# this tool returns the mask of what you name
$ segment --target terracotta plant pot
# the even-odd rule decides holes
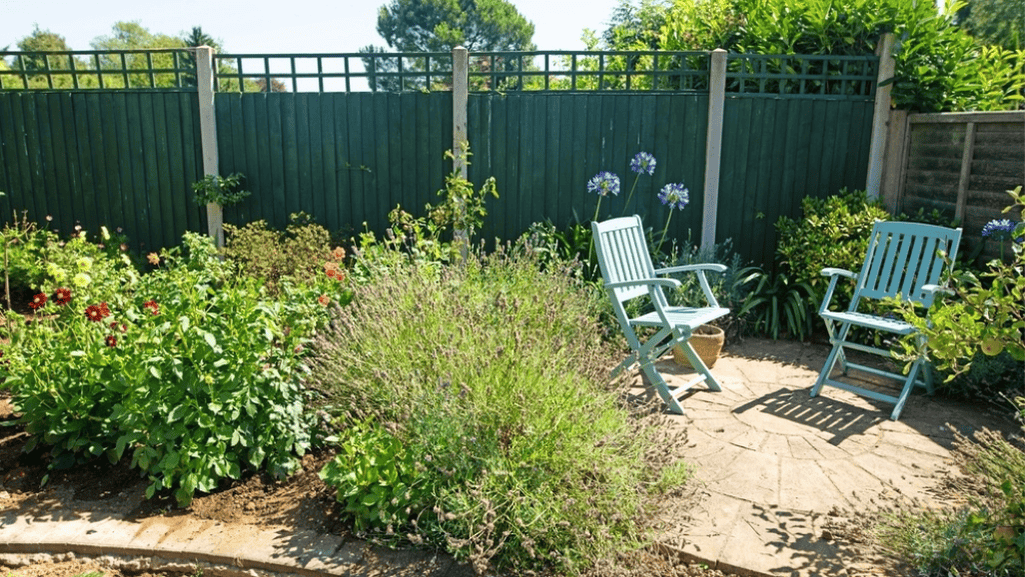
[[[689,342],[701,360],[710,368],[715,364],[723,347],[725,336],[723,330],[711,325],[701,325],[694,332]],[[692,367],[679,345],[673,349],[673,356],[676,363],[682,366]]]

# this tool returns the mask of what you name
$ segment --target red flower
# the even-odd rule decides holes
[[[56,289],[54,296],[55,301],[60,305],[65,305],[70,302],[71,298],[71,290],[65,287],[61,287]]]
[[[108,347],[116,347],[117,343],[117,339],[115,335],[108,335],[105,340]]]
[[[28,305],[34,310],[38,309],[44,306],[47,300],[47,296],[41,293],[34,296],[32,301]]]
[[[334,278],[336,273],[335,270],[331,269],[327,269],[326,271],[326,275],[330,278]]]
[[[144,308],[150,309],[153,315],[159,314],[159,306],[154,300],[150,300],[143,304]]]
[[[110,330],[120,330],[121,333],[127,333],[127,325],[123,323],[112,322],[110,325]]]
[[[105,302],[98,305],[89,305],[84,312],[88,320],[98,322],[111,314]]]

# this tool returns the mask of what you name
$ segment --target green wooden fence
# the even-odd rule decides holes
[[[387,213],[399,203],[410,212],[421,212],[426,202],[436,202],[435,192],[442,187],[445,174],[451,170],[451,164],[444,160],[444,151],[452,147],[451,93],[273,93],[217,94],[215,101],[218,125],[219,160],[222,174],[241,172],[247,176],[246,187],[255,193],[240,205],[225,209],[225,222],[236,224],[262,219],[278,227],[285,227],[289,215],[303,210],[331,230],[352,233],[362,230],[364,221],[369,229],[379,233],[387,226]]]
[[[500,198],[488,201],[489,214],[484,224],[484,235],[510,239],[525,231],[532,222],[547,219],[560,226],[592,219],[599,197],[586,191],[586,181],[603,169],[618,174],[623,184],[620,196],[602,201],[600,218],[638,212],[649,226],[661,228],[668,214],[655,195],[668,182],[684,182],[690,189],[691,205],[671,220],[671,232],[677,237],[685,237],[688,229],[700,230],[704,159],[704,143],[707,126],[707,93],[584,93],[566,92],[545,94],[520,93],[471,95],[468,118],[470,142],[475,147],[471,168],[472,180],[480,181],[491,175],[496,177]],[[654,154],[657,164],[654,176],[641,175],[630,208],[623,205],[637,175],[629,171],[629,161],[640,150]]]
[[[27,211],[28,218],[66,234],[78,223],[95,235],[101,225],[125,230],[133,249],[144,252],[177,244],[186,230],[205,231],[203,209],[192,202],[189,184],[202,177],[196,95],[185,92],[37,91],[0,92],[0,190],[7,194],[0,198],[3,221],[9,221],[13,212]]]
[[[495,175],[501,198],[489,201],[483,237],[511,239],[545,218],[561,226],[591,219],[598,198],[586,192],[586,181],[601,169],[617,173],[623,181],[623,194],[603,204],[601,217],[640,212],[649,227],[660,229],[667,214],[655,196],[662,184],[682,181],[690,188],[691,204],[672,218],[671,236],[698,242],[701,231],[709,102],[708,53],[536,53],[475,53],[470,59],[467,134],[474,154],[469,173],[475,184]],[[442,155],[454,143],[450,56],[445,54],[337,55],[216,55],[213,60],[219,173],[243,172],[253,196],[225,212],[225,222],[240,224],[261,218],[284,228],[291,213],[304,211],[332,230],[351,234],[366,228],[381,234],[389,211],[399,204],[418,216],[436,196],[452,166]],[[41,223],[47,214],[64,233],[77,222],[88,228],[123,227],[137,248],[148,250],[177,243],[185,230],[205,230],[203,209],[192,204],[190,184],[203,176],[194,55],[174,56],[87,54],[96,64],[91,72],[72,55],[28,59],[44,66],[0,72],[0,188],[5,219],[17,208]],[[773,223],[780,215],[797,216],[802,197],[835,194],[841,187],[864,187],[877,63],[873,57],[728,56],[716,241],[732,238],[744,258],[770,264],[776,236]],[[631,208],[622,206],[634,178],[627,164],[637,151],[651,152],[659,163],[654,177],[642,176]],[[53,77],[70,74],[73,87],[59,89]],[[110,89],[120,77],[129,88]]]

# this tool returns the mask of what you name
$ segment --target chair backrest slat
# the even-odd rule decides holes
[[[642,224],[639,216],[634,215],[630,217],[617,218],[602,222],[592,222],[592,230],[595,247],[604,281],[608,284],[655,277],[654,270],[643,232]],[[616,305],[620,305],[626,301],[649,294],[648,288],[643,286],[614,289]]]
[[[899,298],[904,301],[914,302],[927,307],[932,303],[932,295],[921,290],[923,285],[938,283],[945,265],[940,250],[951,260],[955,259],[962,229],[951,229],[927,224],[898,222],[876,222],[870,237],[866,258],[861,271],[850,310],[857,310],[860,299]]]

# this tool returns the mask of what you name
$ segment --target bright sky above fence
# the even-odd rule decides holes
[[[0,0],[0,49],[17,50],[17,42],[32,33],[35,26],[62,35],[73,50],[91,50],[90,42],[97,37],[110,35],[112,26],[116,21],[136,21],[153,33],[177,36],[198,25],[209,35],[222,42],[227,53],[324,53],[355,52],[367,44],[386,45],[375,29],[378,10],[387,0],[264,0],[230,1],[219,0],[158,2],[147,0],[102,0],[82,1]],[[534,42],[540,50],[583,50],[581,38],[584,29],[603,30],[620,0],[511,0],[522,15],[535,24]]]

